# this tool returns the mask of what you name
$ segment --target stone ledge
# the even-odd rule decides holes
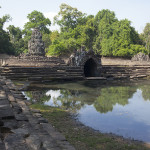
[[[63,150],[61,149],[68,150],[75,150],[75,148],[66,141],[65,137],[58,132],[49,124],[47,120],[43,118],[39,111],[34,110],[30,110],[28,106],[26,104],[25,99],[20,93],[11,81],[4,78],[0,76],[0,90],[0,103],[0,150],[8,150],[12,149],[25,150]],[[34,115],[31,114],[33,113]]]

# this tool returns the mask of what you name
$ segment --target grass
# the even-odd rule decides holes
[[[75,150],[150,150],[144,143],[134,141],[110,134],[103,134],[99,132],[95,131],[90,128],[84,126],[80,123],[71,117],[71,115],[66,111],[59,108],[52,107],[48,106],[45,106],[37,104],[34,104],[30,106],[32,109],[36,109],[40,110],[43,116],[43,117],[47,118],[52,125],[60,132],[64,135],[65,135],[66,139],[77,149]]]

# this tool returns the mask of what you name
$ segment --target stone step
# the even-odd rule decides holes
[[[40,77],[31,77],[27,79],[30,81],[35,81],[44,80],[48,81],[55,80],[78,80],[76,79],[80,80],[84,79],[83,76],[70,76],[72,77],[68,76],[70,77],[66,76],[61,77],[63,76],[59,77],[42,77],[44,78]]]
[[[71,75],[69,76],[74,75],[72,76],[77,75],[81,75],[84,73],[82,72],[54,72],[50,73],[46,73],[48,74],[42,73],[33,73],[35,74],[31,73],[13,73],[5,74],[3,73],[1,74],[7,76],[5,77],[10,77],[8,76],[13,77],[23,77],[38,76],[42,76],[40,77],[46,76],[44,77],[49,76],[58,76]]]

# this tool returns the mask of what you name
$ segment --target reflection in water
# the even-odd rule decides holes
[[[48,97],[45,93],[47,92],[45,91],[40,91],[42,90],[38,91],[28,91],[24,92],[24,93],[28,100],[29,99],[31,102],[36,103],[34,102],[42,104],[47,101],[49,101],[50,97],[50,94]]]
[[[81,107],[85,104],[81,102],[83,101],[79,101],[78,98],[80,97],[80,93],[77,91],[61,90],[50,90],[45,94],[51,97],[51,99],[47,102],[44,104],[52,106],[58,107],[62,106],[60,107],[64,109],[71,110],[73,112],[75,112],[80,109],[81,109]]]
[[[94,106],[96,109],[98,111],[102,113],[108,113],[106,112],[111,111],[113,110],[113,106],[117,103],[123,106],[127,104],[128,104],[128,100],[133,94],[136,90],[135,88],[134,90],[129,87],[109,87],[107,88],[102,88],[101,90],[101,94],[98,98],[97,96],[95,103],[94,101]]]
[[[39,89],[37,90],[31,90],[24,92],[27,97],[33,102],[36,102],[41,104],[53,106],[58,107],[69,110],[74,113],[78,114],[77,116],[79,120],[86,125],[91,127],[102,132],[111,132],[122,136],[150,142],[150,121],[149,117],[150,113],[150,86],[148,85],[149,81],[145,82],[147,83],[142,82],[134,84],[128,83],[120,85],[115,84],[115,86],[111,85],[106,85],[99,83],[92,82],[90,84],[86,82],[57,84],[52,84],[46,85],[46,90]]]

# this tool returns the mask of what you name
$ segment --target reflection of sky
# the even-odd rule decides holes
[[[29,98],[25,92],[22,92],[22,93],[28,101],[29,99],[30,101],[30,96]]]
[[[150,101],[145,101],[142,96],[142,92],[141,90],[137,90],[137,91],[129,101],[130,104],[128,106],[124,107],[124,111],[127,111],[129,115],[131,115],[136,121],[140,122],[144,122],[145,124],[150,126]],[[122,106],[116,106],[115,109],[118,107],[118,108]]]
[[[138,89],[133,95],[132,98],[128,99],[128,104],[124,106],[123,106],[119,104],[114,104],[112,112],[103,113],[97,112],[94,106],[92,105],[86,105],[86,102],[85,105],[79,110],[78,111],[78,119],[84,124],[102,132],[109,132],[117,134],[126,137],[133,138],[138,140],[142,140],[146,142],[150,142],[150,121],[149,117],[150,113],[150,102],[148,99],[146,102],[142,96],[142,91]],[[46,92],[47,97],[48,96],[52,96],[51,97],[48,102],[45,102],[44,104],[55,107],[57,106],[61,106],[62,104],[60,100],[61,99],[57,100],[57,99],[62,97],[61,90],[50,90]],[[86,92],[86,96],[87,97],[83,99],[91,98],[90,104],[92,104],[92,98],[93,100],[97,97],[91,97],[91,93]],[[85,95],[85,92],[80,95],[82,98],[77,97],[82,100]],[[71,98],[73,96],[78,97],[76,96],[78,95],[68,95],[68,98]],[[81,103],[82,102],[80,101],[76,101],[75,105],[77,105]]]
[[[52,106],[56,106],[56,104],[53,103],[53,100],[59,98],[57,97],[61,96],[60,90],[50,90],[46,92],[46,93],[47,96],[51,96],[50,100],[44,103],[46,105]],[[57,105],[59,106],[61,105],[61,102],[59,101],[57,101]]]
[[[79,114],[78,119],[84,124],[102,132],[109,132],[117,134],[125,137],[132,138],[139,140],[142,140],[146,142],[150,142],[150,121],[149,117],[150,113],[150,101],[144,101],[141,90],[137,90],[137,91],[133,96],[133,97],[129,99],[129,104],[124,106],[122,106],[118,104],[115,105],[112,112],[109,112],[105,114],[100,114],[102,113],[97,112],[94,106],[89,106],[87,105],[78,112]]]

